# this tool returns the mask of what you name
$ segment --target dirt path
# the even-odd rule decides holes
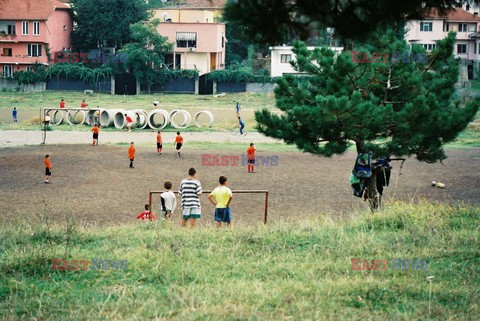
[[[233,136],[229,131],[220,131],[218,132],[186,132],[182,133],[186,143],[191,142],[201,142],[230,143],[232,142],[245,143],[253,142],[258,143],[274,143],[279,141],[265,136],[257,132],[251,132],[246,136]],[[102,131],[99,136],[101,143],[128,143],[133,141],[137,144],[151,143],[155,141],[156,132],[153,131],[149,132],[134,132],[130,133],[123,131]],[[42,131],[22,131],[8,130],[0,131],[0,147],[31,145],[39,145],[42,141]],[[83,131],[48,131],[46,143],[54,145],[63,144],[86,144],[91,142],[92,133]],[[173,144],[176,134],[173,132],[163,132],[163,141]]]

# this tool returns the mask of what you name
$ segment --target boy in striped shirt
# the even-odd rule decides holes
[[[186,227],[187,221],[189,221],[192,228],[195,227],[196,219],[201,219],[201,208],[199,196],[202,194],[201,182],[196,179],[196,170],[193,168],[189,168],[189,178],[184,179],[180,184],[179,193],[178,193],[181,198],[182,204],[183,213],[182,220],[182,227]]]

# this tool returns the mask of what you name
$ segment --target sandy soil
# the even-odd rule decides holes
[[[172,180],[176,189],[190,167],[196,167],[204,189],[212,189],[217,186],[218,176],[223,175],[228,176],[231,189],[268,189],[270,193],[269,221],[274,222],[283,219],[300,219],[317,216],[324,211],[332,211],[341,215],[355,209],[365,208],[365,204],[351,194],[348,180],[355,156],[353,152],[327,159],[296,152],[279,153],[278,166],[257,167],[257,174],[246,174],[246,168],[241,166],[213,167],[202,166],[202,154],[241,156],[239,152],[224,150],[198,150],[185,148],[182,159],[174,159],[173,147],[168,147],[163,156],[156,155],[154,148],[141,147],[137,149],[136,169],[128,169],[127,146],[54,145],[0,148],[0,166],[2,177],[0,184],[0,219],[8,219],[18,216],[34,217],[46,213],[55,221],[63,221],[66,214],[92,223],[107,224],[121,224],[133,221],[136,214],[142,211],[150,190],[162,189],[164,180]],[[442,164],[429,165],[410,159],[404,165],[396,187],[399,165],[395,163],[390,187],[386,189],[385,197],[405,200],[425,198],[450,202],[463,201],[480,205],[480,149],[448,150],[449,158]],[[263,217],[264,195],[244,195],[236,194],[232,206],[234,219],[237,224],[261,224]],[[43,184],[44,167],[42,158],[47,153],[51,155],[53,170],[52,185]],[[202,199],[203,213],[202,225],[213,224],[213,208],[204,195]],[[429,186],[433,179],[445,182],[446,190],[439,189]],[[258,156],[271,156],[275,153],[262,151],[261,143],[257,143]],[[159,211],[159,199],[155,197],[154,212]],[[178,221],[178,209],[174,221]]]

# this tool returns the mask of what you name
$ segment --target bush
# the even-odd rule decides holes
[[[250,82],[263,83],[271,83],[276,82],[274,78],[267,76],[258,76],[246,71],[238,70],[217,70],[208,74],[208,78],[209,80],[221,83],[246,83]]]

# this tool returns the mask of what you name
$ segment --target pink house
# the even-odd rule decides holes
[[[166,22],[158,25],[157,30],[161,36],[168,37],[168,41],[174,43],[173,53],[166,56],[166,65],[172,68],[183,69],[197,69],[201,75],[217,69],[224,69],[225,63],[225,49],[226,45],[225,30],[225,24],[221,23],[170,23]]]
[[[14,72],[22,70],[31,70],[32,64],[37,63],[48,65],[47,48],[51,53],[70,48],[70,37],[73,27],[72,11],[69,5],[57,0],[3,0],[0,12],[0,69],[2,77],[12,77]]]

